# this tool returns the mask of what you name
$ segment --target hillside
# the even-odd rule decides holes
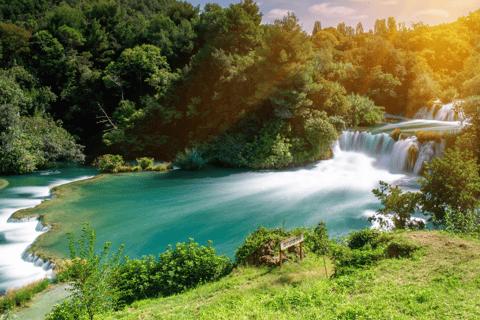
[[[325,277],[323,258],[310,254],[301,264],[286,264],[283,270],[276,268],[267,268],[239,267],[228,276],[215,283],[209,283],[179,295],[163,298],[137,301],[123,310],[97,319],[477,319],[480,312],[480,277],[478,273],[480,266],[480,242],[437,231],[392,233],[394,239],[420,246],[411,258],[387,259],[368,269],[356,271],[352,274],[329,279]],[[326,261],[329,275],[333,273],[332,262]]]

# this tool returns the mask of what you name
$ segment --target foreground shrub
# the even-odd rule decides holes
[[[203,158],[203,152],[198,150],[195,148],[190,149],[186,148],[184,152],[177,153],[176,157],[173,162],[176,165],[183,169],[188,170],[201,170],[206,168],[207,164],[207,160]]]
[[[157,262],[153,256],[144,257],[140,260],[131,260],[127,258],[125,264],[120,267],[115,283],[119,293],[119,304],[128,304],[136,300],[160,296],[168,296],[174,294],[179,293],[203,283],[217,280],[226,275],[232,270],[233,265],[230,258],[216,255],[215,250],[212,246],[212,241],[208,242],[207,246],[200,246],[191,239],[186,243],[178,243],[174,249],[170,245],[167,251],[159,255],[159,259]]]
[[[28,301],[37,293],[47,288],[50,283],[50,279],[46,279],[37,281],[31,283],[18,289],[11,289],[6,292],[5,296],[0,297],[0,313],[5,311],[16,307],[21,306],[27,301]]]
[[[153,167],[154,161],[154,159],[153,158],[143,157],[139,159],[137,159],[137,161],[140,167],[144,170],[145,170],[149,167]]]
[[[47,314],[45,320],[74,320],[81,319],[82,313],[81,306],[77,302],[64,300],[59,304],[55,305],[51,310],[51,312]]]
[[[115,155],[107,154],[97,158],[94,162],[93,165],[102,172],[113,173],[114,173],[118,172],[121,167],[124,166],[124,162],[122,156],[118,155]]]
[[[117,299],[116,288],[112,285],[114,276],[116,276],[124,246],[122,245],[116,254],[109,257],[109,251],[111,243],[107,242],[104,247],[100,255],[94,253],[95,241],[95,231],[90,229],[88,223],[84,223],[82,230],[83,234],[77,241],[71,232],[68,233],[71,262],[64,264],[66,273],[65,278],[72,279],[71,284],[71,289],[67,289],[72,292],[72,303],[84,314],[93,319],[96,314],[115,308]]]

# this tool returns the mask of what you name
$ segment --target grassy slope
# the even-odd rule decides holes
[[[396,237],[405,237],[424,248],[411,259],[390,259],[382,261],[376,266],[354,274],[333,279],[326,279],[322,259],[311,254],[300,264],[287,264],[282,271],[278,269],[241,267],[237,269],[229,276],[215,283],[210,283],[176,296],[164,298],[139,301],[119,312],[98,317],[98,319],[480,319],[480,241],[464,239],[443,233],[431,231],[432,232],[410,232],[395,234]],[[333,267],[328,263],[329,274]]]

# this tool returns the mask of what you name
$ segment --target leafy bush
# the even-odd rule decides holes
[[[188,243],[178,243],[174,250],[170,244],[167,251],[159,255],[159,270],[158,275],[160,290],[161,294],[165,296],[178,293],[202,283],[217,280],[231,272],[233,265],[230,258],[226,258],[225,255],[217,256],[215,250],[212,246],[212,241],[208,241],[207,246],[200,246],[190,238]]]
[[[254,149],[252,145],[246,141],[246,134],[225,134],[216,139],[209,151],[212,153],[212,160],[228,167],[246,167],[250,166],[253,149]]]
[[[67,289],[72,292],[72,303],[79,308],[81,312],[87,314],[92,320],[96,313],[115,308],[117,297],[116,289],[113,285],[113,279],[117,274],[124,245],[121,246],[116,254],[109,257],[109,251],[111,243],[107,242],[104,247],[100,255],[94,253],[95,241],[95,231],[90,229],[88,223],[84,223],[82,230],[83,234],[77,241],[71,232],[68,232],[70,256],[71,259],[69,263],[64,263],[65,271],[64,279],[71,279],[71,289]]]
[[[133,166],[131,169],[132,172],[135,172],[142,171],[142,167],[140,166]]]
[[[119,294],[118,303],[120,306],[128,304],[140,299],[152,298],[162,294],[159,282],[159,275],[157,274],[160,270],[161,265],[156,261],[154,255],[147,256],[143,256],[142,259],[134,259],[132,260],[126,257],[125,263],[120,266],[118,275],[115,279],[114,284],[117,289]]]
[[[347,96],[347,100],[351,105],[352,110],[349,113],[350,121],[349,126],[368,126],[376,124],[381,122],[384,112],[384,108],[379,106],[375,105],[374,101],[367,97],[366,97],[353,93]]]
[[[385,249],[386,257],[390,258],[411,257],[413,253],[414,252],[420,249],[420,246],[416,245],[412,243],[406,239],[402,238],[394,238],[388,245]]]
[[[176,157],[173,162],[176,165],[183,169],[188,170],[201,170],[206,168],[208,160],[203,158],[203,151],[200,151],[195,148],[190,149],[186,148],[184,152],[177,153]]]
[[[458,95],[457,89],[453,87],[449,87],[449,88],[442,92],[440,96],[441,101],[445,104],[453,102]]]
[[[115,173],[119,171],[120,167],[124,166],[124,162],[122,156],[118,155],[105,154],[107,155],[100,156],[94,161],[93,165],[102,172]]]
[[[75,320],[80,319],[82,315],[82,311],[80,306],[77,302],[64,300],[62,303],[56,305],[52,308],[50,313],[47,314],[45,320]]]
[[[354,231],[349,233],[348,242],[348,247],[351,249],[359,249],[363,247],[368,244],[372,245],[373,241],[379,237],[380,233],[378,230],[372,229],[364,229],[366,230],[358,231]]]
[[[149,167],[153,167],[154,161],[154,159],[153,158],[143,157],[139,159],[137,159],[137,161],[140,167],[144,170],[146,170],[148,166]]]
[[[0,313],[10,309],[23,305],[33,297],[37,293],[44,290],[48,287],[50,283],[50,279],[45,279],[37,281],[28,284],[18,289],[13,288],[7,291],[4,297],[0,297]]]
[[[287,231],[283,228],[278,228],[270,229],[260,226],[258,228],[248,235],[244,242],[241,246],[236,249],[235,256],[236,264],[244,264],[249,256],[259,248],[266,243],[272,241],[278,242],[291,236],[291,232]]]

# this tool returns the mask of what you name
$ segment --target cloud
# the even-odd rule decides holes
[[[367,15],[359,15],[361,16],[349,17],[349,18],[353,20],[362,20],[367,19],[370,17]]]
[[[427,15],[431,15],[440,16],[446,18],[450,15],[448,11],[439,9],[427,9],[429,10],[424,10],[416,12],[414,15],[416,16]]]
[[[456,8],[474,7],[478,6],[478,0],[451,0],[447,6],[447,7]]]
[[[387,5],[394,5],[399,3],[399,1],[397,0],[391,0],[383,2],[380,4]]]
[[[272,9],[267,13],[266,18],[271,18],[280,19],[287,15],[289,11],[290,12],[293,12],[293,10],[279,9]]]
[[[264,3],[262,2],[258,2],[256,3],[258,7],[259,6],[260,6]]]
[[[341,16],[346,16],[352,14],[356,12],[356,10],[344,6],[340,6],[330,7],[328,6],[332,3],[328,2],[327,3],[319,4],[311,6],[308,10],[313,13],[319,13],[325,15],[338,17]]]

